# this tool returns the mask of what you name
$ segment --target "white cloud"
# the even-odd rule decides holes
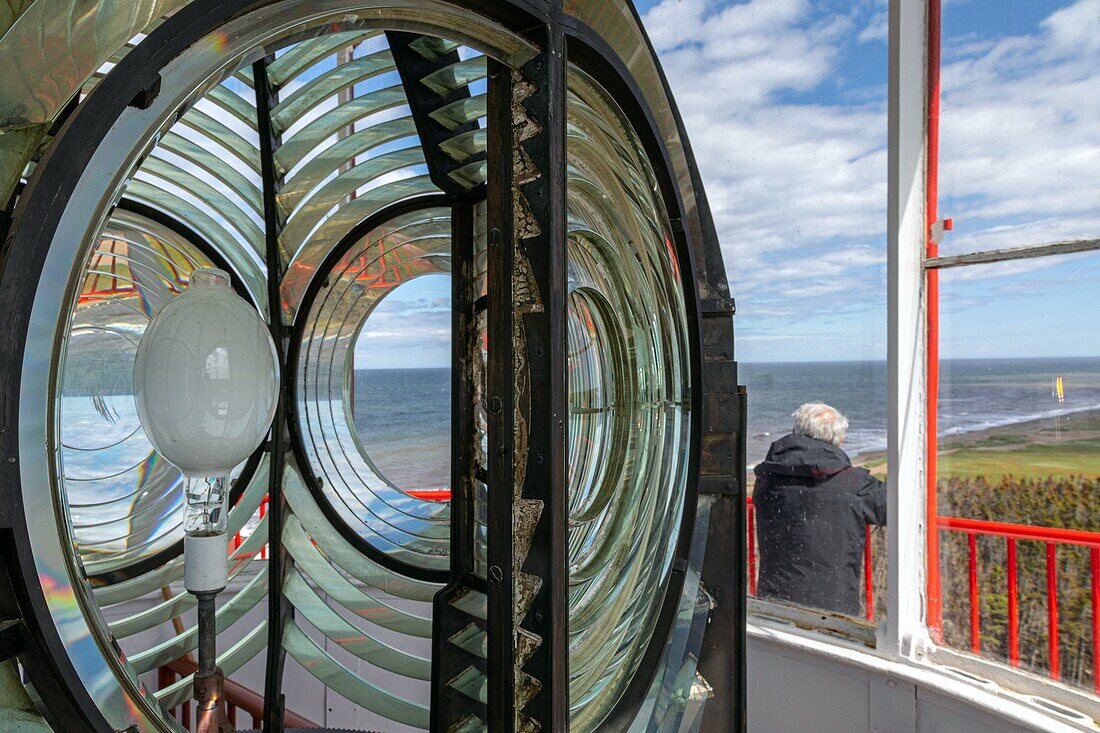
[[[1003,37],[991,43],[958,43],[946,36],[941,123],[941,212],[955,219],[957,232],[944,242],[947,253],[1100,236],[1100,179],[1095,175],[1100,163],[1100,94],[1100,0],[1082,0],[1050,14],[1032,34]]]
[[[752,0],[731,4],[710,0],[664,0],[644,16],[684,117],[717,224],[738,309],[738,334],[752,334],[738,356],[746,360],[784,358],[781,344],[802,344],[806,333],[850,343],[863,355],[882,357],[885,300],[884,280],[886,177],[885,42],[887,19],[883,0],[828,4],[797,0]],[[955,217],[956,231],[942,244],[944,253],[1100,236],[1100,93],[1100,0],[1081,0],[1050,14],[1028,35],[991,38],[952,32],[952,3],[945,10],[940,214]],[[832,315],[832,334],[822,332],[824,304]],[[983,6],[996,13],[995,2]]]
[[[817,14],[806,0],[759,0],[726,6],[714,2],[665,0],[645,16],[682,113],[706,184],[738,306],[739,334],[761,322],[794,334],[804,320],[819,317],[824,301],[865,320],[885,309],[881,272],[885,251],[886,150],[885,89],[870,89],[868,102],[849,102],[833,89],[845,48],[856,36],[874,37],[873,25],[882,23],[881,2],[855,3],[848,14]],[[739,354],[744,359],[776,358],[776,347],[789,341],[756,339]],[[867,339],[868,350],[880,340],[876,334]]]

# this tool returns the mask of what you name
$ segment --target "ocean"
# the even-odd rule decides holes
[[[1100,358],[1046,358],[1042,359],[942,360],[940,370],[939,433],[943,435],[960,434],[1073,412],[1100,408]],[[852,455],[886,448],[886,362],[855,362],[777,363],[741,363],[739,376],[747,388],[749,404],[748,457],[750,465],[763,459],[771,442],[791,430],[791,413],[804,402],[819,401],[830,403],[846,415],[850,425],[844,449]],[[1063,398],[1060,402],[1055,387],[1055,379],[1062,376]]]
[[[1072,412],[1100,408],[1100,358],[1055,358],[1049,359],[945,360],[941,363],[940,433],[947,436]],[[446,369],[356,371],[355,422],[365,446],[385,473],[399,486],[410,486],[409,480],[428,488],[446,487],[448,481],[450,372]],[[848,417],[850,425],[845,448],[852,455],[886,448],[886,376],[885,361],[794,363],[741,363],[739,376],[748,389],[749,409],[748,456],[750,465],[762,460],[770,443],[790,431],[792,412],[803,402],[824,401],[834,405]],[[1055,378],[1063,377],[1063,401],[1059,401],[1055,388]]]
[[[449,488],[450,432],[450,369],[361,370],[355,373],[354,417],[361,443],[378,468],[398,487],[427,490]],[[1065,358],[1059,359],[967,360],[943,361],[941,368],[940,433],[947,436],[1100,407],[1100,358]],[[790,431],[792,411],[805,401],[822,400],[844,411],[850,423],[845,449],[852,455],[886,448],[886,383],[884,362],[821,363],[741,363],[740,376],[749,393],[748,459],[751,466],[763,458],[770,443]],[[151,448],[140,428],[131,394],[106,394],[94,399],[74,389],[62,396],[62,435],[66,448],[63,453],[71,500],[77,503],[117,500],[133,493],[135,477],[143,475],[140,469]],[[1054,383],[1061,376],[1064,397],[1060,402]]]
[[[393,484],[407,490],[429,490],[450,488],[450,472],[451,370],[447,368],[391,369],[359,370],[355,371],[353,412],[355,427],[359,434],[361,443],[373,462]]]

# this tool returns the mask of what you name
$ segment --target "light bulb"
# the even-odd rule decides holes
[[[269,430],[276,409],[279,381],[279,367],[275,347],[265,323],[256,310],[232,291],[229,273],[206,267],[192,272],[188,289],[165,306],[149,324],[136,351],[134,379],[136,405],[141,424],[156,451],[185,475],[185,584],[190,592],[216,592],[225,586],[228,475],[257,449]]]
[[[221,270],[206,268],[193,271],[188,289],[161,309],[146,330],[136,352],[134,380],[137,409],[143,428],[157,451],[190,478],[223,477],[252,454],[266,436],[274,416],[279,380],[278,358],[267,327],[255,309],[232,291],[229,274]]]

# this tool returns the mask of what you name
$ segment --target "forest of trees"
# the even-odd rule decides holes
[[[1100,480],[1080,477],[1021,478],[1004,476],[991,481],[981,477],[945,479],[939,482],[940,515],[1052,527],[1096,531],[1100,522]],[[1096,579],[1092,577],[1089,548],[1061,544],[1057,550],[1060,668],[1063,681],[1093,690],[1092,623],[1091,592]],[[1045,543],[1019,540],[1017,544],[1020,667],[1045,674],[1049,671],[1046,557]],[[1008,659],[1007,543],[1003,537],[977,537],[979,603],[981,622],[981,654],[998,660]],[[967,535],[957,532],[941,532],[941,565],[945,644],[968,650],[970,641]]]
[[[1082,530],[1097,531],[1100,524],[1100,479],[1082,477],[1019,478],[1008,475],[989,480],[983,477],[942,479],[938,483],[939,514],[944,516]],[[1089,548],[1062,544],[1057,548],[1060,672],[1061,681],[1093,691],[1092,622],[1092,578]],[[1019,667],[1045,676],[1049,673],[1046,550],[1044,542],[1017,540]],[[1007,558],[1007,543],[1004,537],[980,536],[976,540],[981,656],[1007,663],[1009,656]],[[970,651],[970,613],[967,534],[940,530],[940,550],[944,645]],[[882,619],[886,611],[886,532],[876,531],[873,538],[874,574],[876,618]]]

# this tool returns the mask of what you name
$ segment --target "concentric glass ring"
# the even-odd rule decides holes
[[[671,239],[668,216],[658,192],[655,174],[637,136],[609,94],[592,79],[574,68],[569,75],[567,159],[568,163],[568,280],[570,677],[571,730],[594,731],[621,697],[634,675],[650,642],[669,579],[686,496],[690,448],[690,337],[681,270]]]
[[[396,485],[377,468],[354,426],[352,395],[353,353],[361,331],[376,306],[393,290],[419,276],[451,272],[450,210],[445,208],[429,208],[398,216],[365,235],[323,276],[326,280],[308,307],[302,331],[297,367],[298,414],[299,428],[311,472],[326,500],[348,526],[369,545],[395,559],[419,568],[445,570],[449,565],[449,504],[423,501],[407,493],[409,488]]]

